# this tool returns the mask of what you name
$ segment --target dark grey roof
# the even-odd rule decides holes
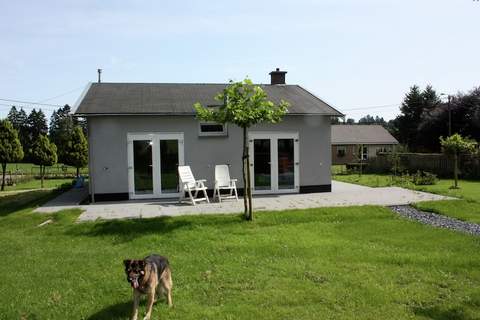
[[[219,105],[218,101],[214,100],[214,96],[225,88],[227,84],[207,84],[157,83],[92,83],[80,98],[75,114],[80,115],[127,114],[146,114],[183,115],[194,114],[193,104],[199,102],[205,105]],[[343,116],[340,112],[298,85],[260,85],[266,92],[270,100],[277,104],[282,99],[290,103],[289,114],[313,114],[337,116]]]
[[[337,145],[360,144],[398,144],[398,142],[383,126],[379,125],[331,125],[331,134],[332,144]]]

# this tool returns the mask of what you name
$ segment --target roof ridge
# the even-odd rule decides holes
[[[231,83],[223,83],[191,82],[103,82],[99,83],[94,81],[93,85],[112,84],[124,84],[129,85],[133,84],[146,85],[196,85],[227,85]],[[255,83],[252,85],[263,86],[280,86],[278,85],[266,84],[262,83]],[[283,84],[285,85],[280,85],[283,86],[300,86],[296,84]]]

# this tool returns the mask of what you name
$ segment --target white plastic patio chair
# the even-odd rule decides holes
[[[205,185],[206,180],[195,180],[190,167],[188,166],[178,166],[178,171],[182,189],[181,189],[179,201],[180,203],[185,197],[185,191],[187,192],[191,201],[193,205],[196,205],[196,202],[205,201],[209,204],[209,199],[206,191],[207,189]],[[204,197],[202,198],[197,197],[199,192],[203,192]],[[192,191],[194,193],[192,196]]]
[[[230,179],[229,169],[228,165],[215,165],[215,183],[213,199],[215,200],[217,196],[220,203],[222,199],[231,199],[235,198],[238,202],[238,196],[236,186],[237,179]],[[230,190],[229,194],[221,195],[221,190]]]

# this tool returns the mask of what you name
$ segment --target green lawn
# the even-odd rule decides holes
[[[480,319],[480,238],[422,225],[396,216],[387,209],[378,207],[325,208],[321,209],[258,213],[256,222],[244,223],[239,216],[196,216],[103,222],[73,223],[80,212],[72,210],[49,216],[30,213],[32,208],[52,195],[47,191],[34,191],[19,195],[28,198],[23,205],[12,196],[0,198],[0,250],[2,257],[0,268],[0,319],[128,319],[131,309],[131,293],[123,272],[122,260],[126,258],[140,258],[152,252],[168,255],[172,264],[174,284],[174,308],[169,311],[164,303],[154,306],[153,319]],[[36,227],[48,217],[53,217],[56,223],[43,227]]]
[[[413,205],[421,210],[432,212],[449,216],[462,220],[471,222],[480,223],[480,181],[459,180],[460,189],[450,189],[453,184],[453,179],[441,179],[434,185],[417,186],[405,179],[400,178],[394,179],[389,175],[367,174],[360,176],[357,174],[339,174],[334,176],[334,180],[364,185],[372,187],[399,186],[415,190],[429,192],[459,198],[462,200],[449,200],[441,201],[421,202]]]
[[[37,179],[27,181],[18,183],[14,186],[5,186],[5,190],[8,191],[25,190],[36,189],[40,189],[41,185],[41,180]],[[71,185],[73,180],[72,178],[67,178],[69,179],[45,179],[44,182],[44,188],[46,189],[57,188],[65,184]],[[2,195],[1,191],[0,193],[0,197]]]
[[[6,170],[14,172],[17,170],[21,171],[24,174],[39,174],[39,166],[35,165],[32,163],[8,163]],[[76,174],[76,168],[62,164],[56,164],[50,167],[46,167],[46,173],[59,174],[63,173]],[[79,171],[83,174],[88,174],[88,168],[83,168]]]

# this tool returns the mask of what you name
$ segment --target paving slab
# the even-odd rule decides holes
[[[277,210],[300,209],[323,207],[356,206],[361,205],[375,205],[386,206],[407,205],[415,202],[454,199],[449,197],[395,187],[373,188],[340,182],[332,181],[332,192],[326,193],[294,194],[271,195],[265,196],[255,196],[253,202],[254,210],[258,211],[265,210],[273,211]],[[144,200],[109,202],[102,202],[93,204],[73,206],[84,210],[78,221],[87,221],[103,219],[148,218],[153,217],[190,215],[230,214],[243,212],[243,200],[228,200],[221,203],[200,203],[195,206],[188,203],[179,204],[177,199],[168,200]],[[47,204],[39,209],[44,211],[59,210],[62,206],[49,208]]]
[[[34,212],[43,213],[51,213],[56,212],[62,210],[69,209],[84,208],[79,204],[83,201],[88,197],[88,187],[81,188],[73,188],[61,194],[55,198],[49,201],[43,205],[35,209]]]

